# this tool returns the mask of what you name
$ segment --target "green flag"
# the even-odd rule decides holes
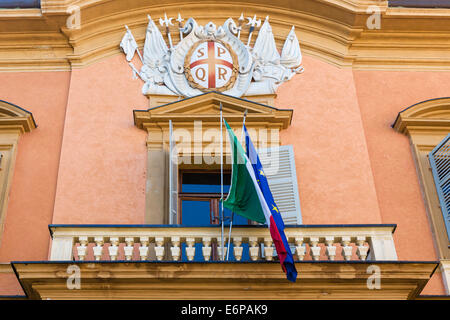
[[[252,166],[241,145],[233,131],[225,120],[224,120],[229,136],[231,147],[232,168],[231,185],[228,196],[223,203],[224,206],[233,212],[254,221],[261,223],[266,223],[266,218],[270,220],[270,213],[265,202],[256,180]]]

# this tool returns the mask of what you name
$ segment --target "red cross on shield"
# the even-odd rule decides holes
[[[228,84],[233,74],[233,57],[231,52],[224,44],[217,41],[210,40],[199,43],[192,53],[189,63],[190,70],[193,81],[202,89],[220,89]]]

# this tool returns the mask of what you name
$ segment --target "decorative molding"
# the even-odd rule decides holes
[[[21,133],[28,132],[36,128],[36,124],[32,114],[29,112],[15,105],[5,101],[0,100],[0,131],[11,130],[17,130]]]
[[[0,71],[70,70],[83,67],[120,52],[117,46],[123,34],[123,25],[127,24],[136,36],[139,47],[143,48],[148,14],[155,18],[163,16],[164,12],[173,17],[182,11],[186,15],[197,17],[198,23],[204,24],[211,20],[220,25],[230,16],[237,19],[243,10],[245,14],[256,14],[260,19],[270,14],[274,37],[280,51],[286,35],[294,24],[296,34],[302,45],[303,54],[315,57],[337,66],[358,69],[397,70],[450,70],[450,9],[387,8],[387,1],[365,0],[325,0],[283,1],[274,6],[271,0],[255,0],[244,3],[237,0],[229,0],[225,3],[212,1],[197,3],[185,0],[168,0],[162,5],[155,0],[42,0],[41,14],[35,9],[24,9],[20,11],[0,10]],[[366,10],[371,5],[379,5],[381,16],[381,29],[368,30],[366,23],[370,15]],[[74,4],[80,9],[81,25],[79,29],[70,29],[65,25]],[[248,28],[244,28],[241,36],[248,34]],[[178,26],[173,26],[173,33],[178,33]]]
[[[287,36],[280,55],[277,48],[268,15],[263,24],[255,17],[247,17],[248,23],[244,24],[245,19],[243,13],[236,23],[232,18],[228,18],[222,26],[217,26],[211,21],[203,26],[199,25],[194,18],[189,18],[184,26],[181,14],[177,15],[179,33],[171,33],[170,28],[173,18],[164,13],[164,19],[160,18],[159,23],[163,27],[168,43],[164,39],[161,31],[150,16],[142,55],[138,49],[138,45],[129,27],[125,25],[126,31],[119,46],[123,51],[135,77],[138,75],[145,84],[142,89],[143,95],[170,95],[186,97],[192,97],[207,92],[216,91],[239,98],[244,95],[264,95],[275,94],[277,88],[284,82],[288,81],[295,75],[303,72],[301,51],[299,42],[293,26]],[[142,65],[139,72],[131,61],[137,52]],[[240,32],[247,24],[249,28],[249,33],[245,44]],[[254,34],[256,39],[254,45],[250,45]],[[173,38],[179,36],[178,42]]]
[[[279,109],[251,101],[222,94],[218,92],[210,92],[198,96],[173,102],[146,110],[134,110],[134,121],[136,126],[149,132],[159,132],[163,129],[164,135],[159,134],[160,138],[156,143],[161,144],[164,142],[159,140],[164,138],[169,125],[169,120],[173,121],[175,127],[193,130],[193,125],[195,120],[201,120],[203,128],[213,127],[217,128],[219,124],[219,115],[220,103],[223,107],[223,114],[230,126],[239,127],[242,123],[243,115],[246,109],[248,113],[246,120],[246,125],[251,128],[256,126],[262,128],[271,128],[280,130],[285,129],[290,125],[292,118],[293,110],[283,109]]]
[[[399,113],[392,127],[397,131],[404,134],[411,134],[411,132],[419,132],[417,131],[432,133],[445,133],[444,137],[450,130],[450,98],[440,98],[436,99],[433,99],[421,102],[406,109]]]
[[[219,112],[221,102],[223,107],[223,116],[234,130],[240,130],[244,112],[248,109],[248,114],[246,118],[246,126],[251,130],[268,129],[268,135],[258,135],[252,139],[256,145],[264,145],[271,146],[280,144],[278,132],[288,127],[291,122],[293,110],[284,110],[215,92],[212,92],[173,102],[146,110],[134,110],[134,122],[137,127],[148,131],[147,142],[148,150],[163,150],[169,139],[169,120],[173,121],[174,129],[183,129],[191,138],[189,143],[180,145],[179,153],[190,150],[189,152],[192,157],[203,156],[202,151],[197,152],[196,146],[198,146],[195,136],[195,121],[201,121],[201,127],[204,133],[209,129],[216,129],[220,128]],[[212,142],[205,139],[201,141],[201,150],[216,149],[221,145],[216,141]],[[229,147],[225,137],[223,141],[224,149],[224,157],[229,156]],[[271,135],[272,130],[276,131],[276,136]]]

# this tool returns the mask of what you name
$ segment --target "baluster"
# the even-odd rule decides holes
[[[234,247],[233,250],[234,256],[236,260],[236,261],[240,261],[242,257],[243,247],[241,247],[242,241],[242,237],[234,237],[233,240]]]
[[[264,252],[266,261],[272,261],[273,257],[274,247],[271,245],[273,245],[273,241],[272,238],[264,238]]]
[[[93,249],[95,260],[101,260],[102,255],[103,251],[103,246],[104,240],[103,242],[103,237],[95,237],[94,240],[96,244],[97,245],[93,247]]]
[[[320,258],[320,251],[321,249],[319,245],[318,247],[319,239],[318,237],[317,237],[310,237],[310,253],[314,261],[315,260],[319,260]]]
[[[139,248],[139,252],[141,260],[147,260],[148,253],[149,247],[148,248],[149,241],[149,237],[140,237],[140,241],[141,245]]]
[[[327,236],[325,237],[326,249],[326,253],[330,261],[331,261],[335,260],[336,250],[336,246],[333,245],[335,240],[334,236]]]
[[[180,237],[176,236],[177,237],[173,236],[175,237],[171,237],[171,241],[172,245],[171,249],[172,257],[173,261],[178,261],[180,257],[181,253],[180,244]]]
[[[132,237],[126,237],[125,240],[126,246],[124,247],[124,251],[126,260],[132,260],[133,253],[134,247],[134,238]]]
[[[164,247],[164,237],[155,237],[155,243],[156,245],[155,250],[155,254],[158,261],[160,261],[163,259],[164,255],[165,248]]]
[[[209,261],[211,256],[211,245],[210,247],[211,241],[211,237],[203,237],[202,239],[203,245],[202,250],[203,256],[205,261]]]
[[[301,262],[304,258],[306,250],[305,246],[303,246],[303,237],[297,237],[295,238],[296,248],[296,253],[298,257],[298,258]]]
[[[344,238],[343,236],[341,241],[342,247],[342,255],[343,255],[345,260],[351,260],[352,254],[352,249],[354,249],[350,246],[349,246],[351,239],[350,237],[346,236]]]
[[[258,260],[259,253],[258,238],[256,237],[249,237],[249,245],[250,243],[249,251],[252,262]]]
[[[364,244],[366,240],[366,237],[362,236],[359,236],[356,238],[357,250],[356,252],[360,260],[366,260],[368,252],[369,247],[365,246]]]
[[[186,249],[185,247],[186,254],[188,261],[190,261],[194,260],[195,252],[195,238],[186,238]]]
[[[215,238],[217,239],[218,249],[218,256],[219,260],[222,260],[222,251],[221,242],[221,238]],[[226,260],[227,250],[227,239],[228,238],[224,237],[224,252],[223,250],[224,261]]]
[[[111,237],[110,240],[110,244],[111,244],[108,249],[110,257],[111,260],[113,261],[117,259],[119,246],[119,238],[117,237]]]
[[[87,253],[88,237],[84,236],[80,236],[79,239],[80,246],[77,247],[77,251],[78,255],[80,261],[83,261],[85,258]]]

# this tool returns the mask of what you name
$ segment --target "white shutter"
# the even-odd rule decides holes
[[[294,154],[292,145],[287,145],[283,146],[258,150],[259,157],[269,184],[270,189],[273,195],[274,200],[280,211],[282,217],[285,224],[301,224],[302,222],[299,197],[296,171]]]
[[[169,120],[169,224],[178,224],[178,163],[178,155],[177,151],[173,137],[173,131],[172,122],[173,121]]]

